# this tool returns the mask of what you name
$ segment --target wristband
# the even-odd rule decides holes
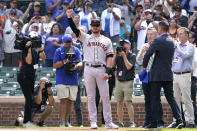
[[[108,77],[112,77],[113,69],[108,67],[106,67],[106,73],[110,76]]]

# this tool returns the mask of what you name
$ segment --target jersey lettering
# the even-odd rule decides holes
[[[87,46],[89,47],[92,46],[98,46],[101,47],[105,52],[107,49],[107,47],[103,44],[99,42],[88,42]]]

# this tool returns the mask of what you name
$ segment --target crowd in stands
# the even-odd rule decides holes
[[[82,42],[79,41],[69,25],[69,23],[66,11],[70,9],[74,10],[72,15],[74,23],[82,32],[91,33],[91,21],[94,19],[99,19],[102,27],[101,33],[111,40],[115,52],[115,47],[121,46],[120,40],[123,40],[130,44],[133,52],[137,53],[142,50],[147,50],[148,47],[144,47],[144,44],[154,40],[147,36],[148,29],[153,28],[158,31],[159,22],[164,21],[168,22],[170,26],[168,32],[173,39],[175,43],[179,43],[179,39],[177,36],[178,28],[185,27],[189,29],[189,39],[193,39],[192,43],[197,43],[197,4],[196,0],[124,0],[120,1],[106,0],[100,0],[106,4],[100,11],[94,9],[101,7],[95,7],[94,4],[100,2],[97,0],[45,0],[45,13],[41,12],[41,5],[39,1],[29,2],[29,4],[23,13],[17,6],[20,0],[11,0],[10,5],[6,5],[6,0],[0,0],[0,66],[21,66],[22,62],[21,51],[14,48],[16,38],[16,34],[20,34],[28,36],[31,31],[35,31],[39,34],[38,38],[42,41],[42,45],[46,58],[43,62],[40,62],[39,66],[49,67],[53,67],[54,55],[57,48],[63,46],[63,39],[64,35],[69,34],[72,36],[72,42],[74,46],[78,47],[82,56],[83,56],[83,51]],[[191,124],[197,124],[197,117],[195,113],[195,123],[191,121]],[[196,74],[194,74],[192,81],[196,82]],[[191,59],[197,59],[195,56]],[[141,66],[140,62],[136,63]],[[191,113],[192,107],[189,112]]]

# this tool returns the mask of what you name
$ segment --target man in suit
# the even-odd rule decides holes
[[[172,67],[172,61],[174,53],[175,47],[174,49],[174,44],[172,39],[167,33],[169,28],[169,24],[164,21],[160,21],[159,24],[158,28],[158,32],[160,36],[155,39],[150,46],[145,55],[143,61],[143,68],[146,69],[149,62],[150,57],[154,54],[155,54],[154,60],[151,68],[149,74],[149,79],[151,86],[151,103],[152,121],[150,125],[146,128],[157,128],[157,122],[160,116],[159,112],[160,113],[158,105],[160,104],[160,95],[161,87],[163,87],[165,95],[166,98],[172,110],[174,118],[176,119],[176,128],[180,129],[184,126],[183,125],[181,117],[180,110],[177,104],[173,95],[173,74],[171,69]]]

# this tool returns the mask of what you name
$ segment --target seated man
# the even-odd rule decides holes
[[[51,88],[52,84],[50,83],[46,77],[42,77],[40,80],[40,82],[38,84],[34,89],[34,98],[32,112],[32,120],[34,116],[37,113],[42,113],[41,116],[41,117],[37,125],[40,126],[44,126],[44,119],[45,121],[47,117],[52,113],[53,107],[55,103],[53,96],[53,93]]]

